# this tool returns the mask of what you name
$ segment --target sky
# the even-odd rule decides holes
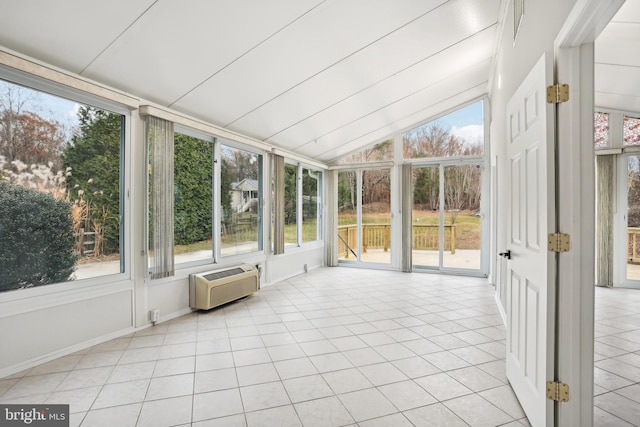
[[[53,119],[63,124],[69,129],[78,124],[77,115],[80,104],[65,99],[42,92],[37,91],[24,87],[20,87],[23,97],[31,98],[27,105],[28,110],[33,111],[41,117],[47,119]],[[0,97],[4,94],[8,85],[16,87],[17,85],[0,80]]]
[[[436,120],[444,124],[449,127],[452,134],[468,141],[484,141],[483,113],[482,108],[482,100],[462,108]]]

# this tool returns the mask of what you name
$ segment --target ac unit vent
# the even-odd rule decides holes
[[[207,274],[203,276],[206,280],[211,281],[219,279],[236,275],[244,272],[245,271],[241,268],[235,268],[233,269],[217,271]]]
[[[190,307],[194,308],[207,310],[230,302],[254,293],[259,289],[259,274],[258,269],[253,265],[249,264],[245,264],[237,267],[233,267],[197,274],[190,275],[190,284],[189,293]]]

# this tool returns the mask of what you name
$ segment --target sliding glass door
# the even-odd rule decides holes
[[[481,199],[482,165],[478,163],[432,164],[413,168],[412,257],[414,267],[443,270],[481,270],[482,228]]]
[[[344,171],[338,173],[338,259],[345,262],[357,262],[373,264],[391,264],[391,192],[390,169],[365,169],[367,170]]]

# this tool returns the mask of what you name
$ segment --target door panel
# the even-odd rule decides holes
[[[362,262],[391,264],[391,231],[390,170],[386,169],[378,170],[362,170],[362,213],[361,230],[362,240],[360,251]]]
[[[338,259],[348,261],[357,261],[357,219],[358,205],[357,182],[357,175],[355,171],[342,171],[338,173],[338,237],[337,241],[338,247]]]
[[[444,166],[443,170],[444,180],[444,203],[445,207],[444,228],[444,246],[443,267],[448,269],[481,270],[481,234],[482,217],[480,213],[481,180],[482,176],[482,164],[464,164],[459,165]]]
[[[543,57],[535,66],[511,99],[507,107],[507,117],[509,141],[508,152],[510,168],[508,184],[510,188],[508,240],[511,257],[507,261],[507,274],[509,278],[507,305],[507,376],[533,427],[553,425],[553,402],[546,398],[546,381],[553,380],[555,273],[555,258],[546,248],[547,234],[554,230],[554,204],[553,110],[546,102],[546,87],[551,78],[551,65]]]
[[[440,262],[440,245],[439,228],[440,218],[440,173],[438,165],[425,167],[414,168],[412,172],[413,203],[412,224],[412,256],[413,264],[420,267],[439,268]]]

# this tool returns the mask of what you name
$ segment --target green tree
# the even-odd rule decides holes
[[[426,208],[433,210],[439,209],[439,169],[435,167],[426,167],[424,168],[419,168],[414,170],[415,179],[414,190],[414,205],[422,205]]]
[[[211,239],[212,229],[212,175],[213,147],[211,143],[200,139],[176,133],[174,139],[175,143],[174,150],[174,180],[175,192],[174,215],[175,220],[174,227],[174,238],[176,244],[188,244]]]
[[[67,179],[68,189],[72,197],[79,198],[83,197],[90,207],[90,226],[102,229],[103,243],[103,250],[105,254],[115,253],[119,252],[120,220],[120,188],[121,154],[123,119],[121,115],[90,107],[81,107],[78,112],[79,126],[71,142],[66,148],[62,156],[64,168],[71,167],[71,176]]]
[[[220,197],[222,210],[221,214],[223,220],[230,220],[232,212],[231,205],[231,184],[232,180],[229,171],[229,166],[227,160],[223,158],[221,161],[221,175],[220,190],[221,192]]]
[[[285,213],[285,224],[295,223],[297,219],[297,200],[296,196],[297,182],[297,166],[286,164],[285,167],[285,175],[284,177],[285,183],[284,187],[285,193],[284,199],[285,203],[284,209]]]
[[[0,291],[24,288],[62,282],[70,280],[75,269],[76,255],[74,251],[75,241],[73,223],[71,215],[71,204],[65,200],[56,199],[50,194],[22,186],[0,181]]]

